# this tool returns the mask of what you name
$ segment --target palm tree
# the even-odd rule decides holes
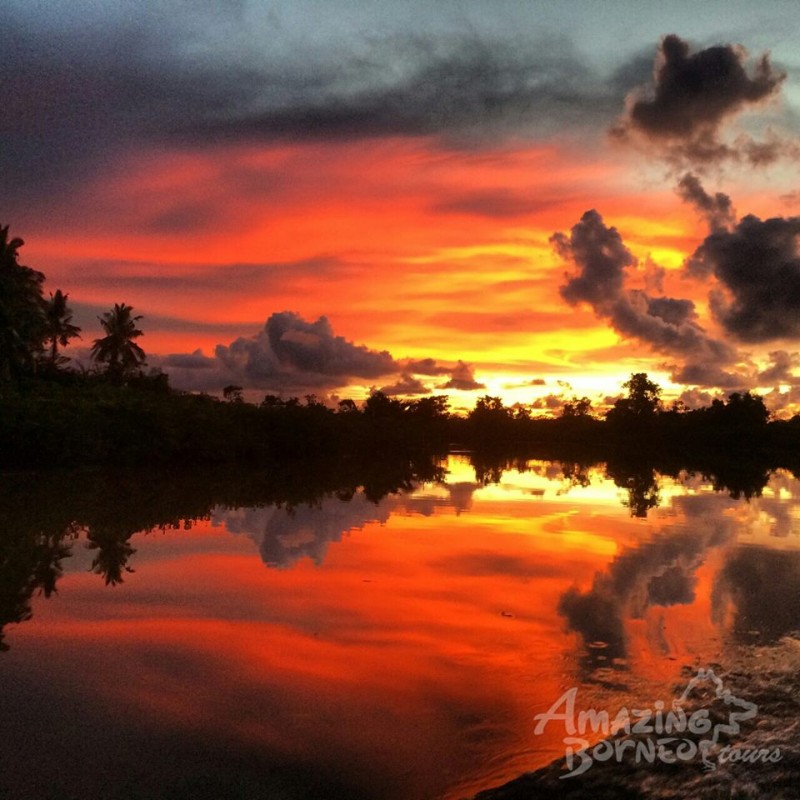
[[[80,328],[72,324],[72,312],[67,303],[68,295],[56,290],[55,294],[51,294],[45,309],[46,331],[46,341],[50,341],[50,361],[53,366],[60,360],[57,351],[58,345],[66,346],[71,338],[80,337]]]
[[[141,316],[132,316],[132,307],[124,304],[115,304],[113,309],[98,318],[106,335],[94,341],[92,349],[92,358],[99,363],[106,363],[109,376],[114,380],[118,380],[135,370],[145,362],[146,356],[141,347],[133,341],[144,333],[135,326]]]
[[[0,377],[7,378],[13,373],[34,368],[36,356],[41,352],[45,338],[44,319],[44,301],[42,294],[43,274],[18,263],[18,250],[25,243],[19,238],[9,239],[9,226],[0,226]]]

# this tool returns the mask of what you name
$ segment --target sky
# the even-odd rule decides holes
[[[254,400],[266,394],[364,399],[374,388],[403,398],[447,393],[454,407],[469,408],[484,393],[556,411],[566,397],[587,395],[601,408],[632,372],[648,372],[668,397],[694,406],[742,389],[759,391],[781,415],[800,411],[800,140],[800,8],[794,2],[437,2],[125,0],[5,0],[0,221],[25,240],[20,261],[46,274],[46,291],[66,291],[84,335],[65,352],[80,359],[100,332],[97,317],[119,301],[131,304],[141,319],[148,365],[166,370],[177,388],[215,393],[236,383]]]

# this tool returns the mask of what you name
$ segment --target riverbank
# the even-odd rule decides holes
[[[602,420],[567,403],[560,417],[539,417],[523,406],[505,407],[499,398],[482,397],[467,415],[451,414],[446,396],[429,396],[404,401],[375,392],[359,407],[351,401],[342,401],[334,409],[309,395],[304,402],[267,395],[259,405],[245,403],[233,390],[225,400],[171,390],[164,374],[140,375],[118,384],[101,375],[64,372],[46,378],[30,378],[0,385],[0,468],[166,465],[263,464],[279,459],[334,458],[391,455],[438,456],[457,446],[481,454],[487,461],[526,458],[618,465],[621,472],[644,465],[669,474],[681,469],[732,475],[731,483],[753,483],[752,478],[777,467],[800,471],[800,416],[789,420],[772,420],[758,397],[733,394],[727,403],[716,401],[708,408],[691,411],[655,406],[632,412],[622,399]]]
[[[564,778],[569,770],[563,758],[496,788],[479,793],[473,800],[540,800],[556,798],[567,800],[607,800],[656,798],[660,800],[720,800],[725,797],[740,800],[789,800],[797,797],[797,777],[800,772],[800,639],[788,636],[772,647],[743,648],[728,666],[713,665],[714,674],[721,680],[723,695],[718,698],[711,684],[699,688],[685,707],[688,715],[706,709],[713,726],[707,733],[677,733],[680,740],[693,743],[683,745],[685,755],[695,752],[694,758],[668,764],[670,749],[662,759],[657,754],[653,764],[640,754],[649,751],[648,742],[663,738],[654,733],[621,733],[606,740],[624,755],[600,761],[610,749],[608,743],[588,750],[589,755],[574,759],[573,770],[593,755],[597,756],[583,774]],[[699,750],[700,741],[709,741],[719,731],[717,740],[707,757],[714,769],[704,769]],[[751,703],[757,707],[752,717],[737,724],[735,714],[751,715],[743,708]],[[683,671],[688,683],[697,671],[687,666]],[[687,686],[675,685],[676,699]],[[637,764],[633,754],[639,746],[640,759]],[[724,730],[739,727],[738,733]]]

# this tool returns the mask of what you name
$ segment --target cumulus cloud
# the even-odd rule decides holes
[[[752,377],[749,373],[745,373],[723,369],[717,362],[705,360],[690,361],[681,366],[677,366],[672,370],[671,378],[674,382],[683,384],[710,387],[717,387],[729,390],[746,390]]]
[[[747,215],[733,228],[713,231],[697,249],[686,265],[687,271],[695,277],[716,277],[718,285],[710,295],[710,310],[728,332],[744,342],[760,342],[800,336],[800,255],[798,251],[798,236],[800,232],[800,217],[760,219],[753,215]]]
[[[528,388],[533,386],[537,387],[542,386],[546,386],[547,384],[546,380],[542,378],[533,378],[535,379],[530,379],[519,382],[514,382],[503,384],[503,389],[515,389]]]
[[[753,215],[746,216],[737,223],[729,197],[722,193],[708,194],[695,174],[685,174],[679,182],[678,193],[683,199],[696,207],[709,222],[710,233],[684,265],[687,275],[700,279],[714,278],[716,282],[710,290],[709,305],[711,312],[727,331],[743,341],[757,343],[800,335],[800,254],[797,249],[800,232],[800,217],[780,217],[762,220]],[[775,359],[773,366],[757,377],[763,382],[778,380],[786,376],[788,367],[793,365],[785,351],[775,351],[769,355]]]
[[[203,354],[201,349],[197,349],[189,354],[171,354],[164,357],[160,366],[189,369],[209,369],[213,368],[216,362],[213,358],[208,357]]]
[[[271,315],[262,331],[250,338],[240,337],[228,346],[218,345],[215,351],[216,359],[233,372],[241,373],[251,386],[264,382],[269,383],[277,376],[294,377],[310,381],[311,386],[325,382],[320,378],[374,378],[397,371],[397,363],[387,351],[374,351],[362,345],[356,345],[340,336],[335,336],[327,317],[321,317],[314,322],[307,322],[295,313],[286,311]]]
[[[393,379],[379,390],[388,395],[424,395],[432,391],[420,377],[449,375],[450,379],[441,387],[469,391],[486,387],[475,379],[472,367],[461,360],[451,367],[432,358],[397,359],[387,351],[379,351],[351,341],[334,333],[330,321],[324,316],[309,322],[295,312],[285,311],[272,314],[258,333],[250,337],[240,336],[227,345],[217,345],[211,358],[198,349],[191,353],[149,356],[148,365],[164,369],[176,387],[186,390],[218,392],[226,385],[235,384],[251,390],[265,390],[289,396],[298,396],[308,392],[332,392],[357,382],[366,383],[381,378]]]
[[[391,515],[393,503],[385,498],[377,504],[370,501],[360,489],[346,503],[335,497],[325,497],[315,504],[298,504],[290,510],[284,507],[216,509],[212,517],[212,525],[223,525],[230,533],[247,535],[255,541],[265,564],[271,567],[285,569],[293,567],[301,559],[308,558],[318,566],[322,564],[331,542],[338,542],[350,532],[361,529],[373,522],[385,523]]]
[[[664,282],[666,275],[666,271],[664,267],[658,264],[649,256],[645,259],[643,266],[643,280],[645,292],[663,294],[664,288]]]
[[[567,402],[566,396],[551,393],[536,399],[530,404],[533,409],[543,409],[552,410],[560,408]]]
[[[683,391],[677,399],[683,403],[685,407],[691,410],[708,407],[717,398],[715,394],[695,388],[691,388]]]
[[[378,390],[385,395],[390,396],[398,396],[430,394],[432,390],[426,386],[422,380],[407,373],[403,373],[397,382],[382,387]]]
[[[578,268],[578,272],[570,278],[560,290],[562,297],[573,306],[581,302],[588,303],[598,312],[607,310],[618,298],[622,291],[626,267],[636,264],[635,258],[624,244],[616,228],[604,225],[601,215],[593,209],[584,213],[580,221],[571,230],[569,236],[561,232],[555,233],[550,240],[558,254],[564,259],[573,262]]]
[[[450,368],[439,363],[434,358],[425,358],[423,359],[409,359],[401,362],[401,366],[406,373],[429,376],[437,376],[449,374]]]
[[[800,356],[796,353],[790,353],[784,350],[771,351],[768,355],[771,363],[757,375],[761,384],[794,383],[798,377],[793,374],[792,370],[800,364]]]
[[[677,189],[679,195],[682,199],[695,207],[707,221],[711,231],[724,230],[735,224],[736,220],[730,197],[723,193],[719,192],[712,196],[706,192],[697,176],[691,173],[687,173],[680,179]]]
[[[199,350],[189,354],[176,354],[149,359],[154,366],[160,366],[168,372],[176,385],[182,388],[218,391],[222,386],[233,383],[247,388],[300,393],[307,390],[329,389],[346,385],[356,379],[370,379],[400,373],[400,364],[386,351],[377,351],[335,335],[327,318],[323,317],[309,323],[294,312],[273,313],[266,322],[263,329],[253,336],[238,338],[228,345],[217,345],[213,358],[205,356]]]
[[[732,538],[733,528],[728,522],[718,518],[718,514],[709,514],[690,531],[668,529],[637,548],[624,548],[614,559],[606,570],[595,575],[591,588],[586,593],[572,587],[560,597],[558,610],[565,618],[570,629],[580,633],[586,645],[601,644],[606,646],[599,652],[590,650],[586,660],[589,666],[597,666],[598,655],[605,656],[609,661],[615,657],[625,657],[627,649],[626,620],[644,618],[649,607],[693,603],[698,569],[703,564],[710,549],[719,547]]]
[[[473,368],[464,362],[459,360],[451,372],[451,379],[438,388],[445,389],[453,389],[463,391],[473,391],[486,388],[485,384],[476,381]]]
[[[589,304],[597,316],[606,319],[620,335],[645,342],[658,352],[680,356],[693,364],[699,378],[702,366],[705,370],[729,363],[735,359],[736,353],[726,344],[709,336],[698,323],[694,304],[691,300],[666,297],[653,297],[641,290],[624,289],[627,268],[636,265],[636,260],[615,228],[606,226],[597,210],[589,210],[568,234],[556,233],[551,239],[558,255],[575,265],[576,271],[561,288],[562,297],[572,305]],[[723,377],[719,371],[714,377]]]
[[[689,43],[672,33],[662,39],[655,62],[652,85],[640,87],[628,95],[625,114],[612,130],[613,136],[655,147],[670,159],[679,163],[707,164],[729,160],[743,161],[757,166],[769,163],[787,152],[794,153],[794,146],[783,142],[773,131],[760,143],[742,133],[729,142],[721,138],[724,126],[733,117],[776,96],[786,75],[773,67],[768,54],[763,54],[750,65],[744,47],[727,44],[715,45],[692,53]]]

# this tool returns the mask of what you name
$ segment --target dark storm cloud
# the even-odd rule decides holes
[[[680,356],[697,364],[718,366],[734,359],[735,353],[729,346],[708,336],[697,322],[694,304],[690,300],[665,297],[652,297],[640,290],[625,290],[626,269],[635,265],[636,260],[615,228],[606,226],[598,212],[591,210],[586,212],[569,234],[557,233],[550,239],[558,254],[575,265],[577,270],[561,288],[562,297],[572,305],[588,303],[599,317],[607,319],[620,335],[641,340],[657,351]]]
[[[4,118],[0,170],[6,188],[30,202],[58,182],[111,166],[121,152],[149,144],[219,145],[243,141],[261,142],[405,135],[435,135],[466,142],[512,132],[526,136],[577,126],[587,128],[606,125],[625,95],[616,78],[607,80],[581,58],[566,39],[522,34],[515,40],[472,31],[432,30],[428,33],[350,34],[349,39],[305,35],[306,24],[282,26],[279,18],[250,27],[238,5],[149,3],[143,8],[97,3],[77,16],[71,8],[47,10],[13,2],[4,15]],[[180,231],[202,224],[208,209],[192,204],[157,213],[150,223],[157,232]],[[476,213],[516,214],[513,198],[464,198]]]
[[[689,274],[702,277],[713,275],[722,288],[711,291],[711,311],[728,332],[745,342],[760,342],[800,336],[800,256],[798,252],[798,236],[800,232],[800,217],[760,219],[750,214],[730,229],[713,231],[697,249],[687,264]]]
[[[194,118],[189,125],[176,125],[174,132],[191,138],[218,136],[258,140],[328,137],[354,138],[391,135],[478,134],[532,125],[575,124],[611,110],[612,94],[574,54],[566,41],[494,41],[475,35],[470,37],[406,35],[369,42],[358,56],[341,54],[337,63],[323,65],[313,74],[256,75],[250,82],[250,97],[221,113]]]
[[[658,50],[652,85],[639,88],[629,95],[625,114],[611,133],[621,139],[637,137],[660,148],[673,160],[698,164],[718,162],[728,159],[743,160],[755,165],[770,163],[784,153],[786,149],[781,139],[773,134],[760,143],[742,134],[731,143],[721,141],[720,134],[727,120],[750,107],[758,105],[777,95],[786,74],[774,69],[766,53],[749,66],[744,48],[727,44],[713,46],[691,53],[689,43],[674,34],[664,37]]]
[[[677,189],[679,195],[684,201],[693,205],[706,219],[712,232],[719,230],[726,229],[735,224],[736,219],[730,198],[723,193],[718,192],[712,196],[706,192],[697,176],[687,172],[680,180]]]
[[[635,99],[629,110],[630,123],[651,136],[691,138],[699,129],[716,128],[723,119],[747,105],[764,100],[777,90],[786,74],[774,72],[766,53],[759,58],[751,76],[746,72],[744,51],[729,45],[714,46],[691,54],[689,44],[676,35],[668,35],[661,41],[660,62],[656,70],[653,97]]]
[[[688,356],[700,356],[722,362],[730,360],[736,355],[727,344],[709,337],[703,328],[696,322],[697,315],[692,301],[669,298],[652,298],[640,291],[632,290],[618,299],[612,308],[611,315],[612,324],[622,335],[639,339],[649,344],[657,351]]]

